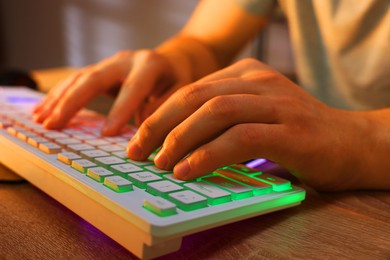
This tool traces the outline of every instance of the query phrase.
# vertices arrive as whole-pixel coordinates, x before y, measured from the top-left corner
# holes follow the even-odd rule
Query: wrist
[[[195,38],[181,35],[178,35],[162,44],[156,48],[157,52],[167,57],[179,78],[186,78],[189,82],[193,82],[221,68],[221,67],[218,63],[214,53],[210,47]]]

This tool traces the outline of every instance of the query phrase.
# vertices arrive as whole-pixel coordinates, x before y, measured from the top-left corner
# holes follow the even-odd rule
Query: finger
[[[105,135],[112,135],[117,133],[129,120],[144,101],[151,93],[156,86],[156,85],[165,85],[172,84],[173,77],[169,75],[169,72],[167,68],[167,64],[155,53],[148,51],[140,52],[134,57],[134,63],[131,71],[123,85],[115,102],[107,118],[107,122],[102,132]],[[163,81],[163,84],[162,84],[158,81]]]
[[[64,127],[69,120],[83,107],[96,96],[105,92],[119,81],[124,79],[127,71],[131,65],[127,56],[116,55],[114,57],[107,59],[96,65],[85,70],[81,74],[73,84],[67,88],[66,92],[62,96],[58,98],[58,102],[50,108],[52,113],[45,119],[44,124],[47,128],[59,128]]]
[[[174,167],[174,174],[178,179],[189,180],[208,174],[221,167],[259,157],[273,159],[277,153],[276,147],[281,143],[279,140],[283,137],[284,127],[278,124],[241,124],[233,127],[217,138],[197,149]]]
[[[140,106],[135,115],[135,122],[137,126],[139,126],[166,101],[173,93],[179,89],[184,85],[183,83],[179,82],[174,86],[169,89],[164,93],[161,95],[152,95]]]
[[[58,102],[60,99],[66,92],[69,87],[76,82],[81,73],[80,71],[73,73],[72,75],[65,79],[59,82],[60,83],[49,91],[49,92],[40,103],[35,108],[33,112],[35,121],[41,123],[49,116],[52,110]]]
[[[152,152],[161,145],[168,133],[203,105],[207,101],[216,96],[223,95],[231,95],[244,93],[251,94],[258,94],[258,88],[244,82],[240,79],[224,79],[213,82],[203,83],[197,83],[189,85],[177,91],[157,110],[141,124],[137,133],[130,142],[128,148],[128,152],[131,159],[138,160],[144,160]]]
[[[207,102],[200,108],[170,132],[166,138],[160,151],[156,157],[155,162],[158,167],[164,169],[172,169],[174,165],[192,151],[206,143],[217,137],[230,128],[238,124],[251,123],[277,123],[279,119],[278,115],[275,111],[273,99],[255,95],[235,95],[219,96],[212,99]]]

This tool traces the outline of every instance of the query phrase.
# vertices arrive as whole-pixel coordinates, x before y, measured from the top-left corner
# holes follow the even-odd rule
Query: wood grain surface
[[[308,191],[307,198],[300,206],[238,222],[184,237],[181,249],[177,252],[164,256],[159,259],[390,259],[390,192],[376,192],[370,191],[335,193],[318,193],[305,187]],[[12,259],[137,259],[131,253],[69,210],[27,182],[14,183],[0,183],[0,259]]]

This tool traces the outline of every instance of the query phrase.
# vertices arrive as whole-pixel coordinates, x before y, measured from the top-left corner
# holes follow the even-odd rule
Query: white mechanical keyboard
[[[88,110],[80,112],[67,128],[60,131],[47,130],[31,120],[31,110],[43,95],[25,88],[8,87],[0,87],[0,162],[92,224],[140,258],[154,258],[178,250],[183,236],[218,226],[297,205],[305,198],[305,190],[292,185],[288,180],[239,164],[223,167],[210,174],[189,182],[180,181],[174,178],[172,172],[160,170],[153,165],[153,153],[148,160],[143,162],[132,161],[127,156],[125,151],[128,141],[135,132],[137,128],[128,127],[121,136],[111,137],[100,137],[99,132],[105,118]]]

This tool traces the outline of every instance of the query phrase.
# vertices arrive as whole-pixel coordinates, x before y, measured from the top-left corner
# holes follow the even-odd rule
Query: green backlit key
[[[253,190],[250,188],[244,185],[221,176],[211,176],[209,177],[203,178],[203,182],[204,181],[213,185],[215,185],[231,193],[232,197],[234,200],[238,200],[250,197],[254,196],[253,195]]]
[[[96,164],[88,160],[84,159],[81,159],[77,160],[73,160],[72,163],[72,168],[76,169],[77,170],[82,173],[86,173],[88,168],[94,167],[98,166]]]
[[[132,184],[130,181],[123,178],[119,176],[109,176],[104,179],[104,185],[113,190],[119,193],[131,191],[133,190]]]
[[[188,183],[184,184],[184,186],[193,190],[199,193],[200,193],[208,198],[208,203],[211,205],[216,205],[227,202],[231,201],[231,197],[230,193],[224,190],[218,188],[210,184],[203,182],[194,182],[192,183]]]
[[[110,170],[111,170],[117,174],[123,176],[121,177],[125,177],[130,173],[139,172],[143,170],[143,169],[135,165],[128,163],[123,163],[125,164],[120,164],[112,165],[110,166]]]
[[[170,181],[166,180],[161,180],[163,181],[159,181],[148,183],[146,187],[146,191],[154,195],[159,196],[165,197],[171,192],[178,191],[183,189],[183,187]]]
[[[250,175],[255,174],[259,174],[262,172],[258,170],[244,166],[246,165],[239,164],[235,164],[237,165],[232,165],[225,168],[223,169],[229,169],[236,172],[243,174]]]
[[[182,191],[175,192],[169,194],[169,199],[175,203],[179,208],[185,211],[189,211],[207,207],[207,198],[204,197],[192,191],[188,190],[184,190]]]
[[[284,191],[289,190],[293,187],[291,187],[291,182],[285,179],[272,175],[268,173],[261,173],[263,174],[255,175],[253,177],[271,185],[274,191]]]
[[[71,165],[72,161],[74,160],[81,159],[81,157],[79,155],[72,152],[67,152],[63,151],[57,155],[57,159],[62,162],[66,164]]]
[[[148,172],[138,172],[136,173],[128,174],[128,178],[134,183],[134,185],[140,188],[146,188],[147,183],[154,181],[162,180],[163,179],[159,176],[155,174]]]
[[[91,167],[93,168],[88,168],[87,172],[87,176],[88,176],[95,180],[99,182],[103,182],[106,177],[114,175],[111,171],[109,171],[106,169],[102,167]]]
[[[169,201],[163,198],[157,197],[154,197],[150,198],[145,198],[144,201],[143,206],[150,211],[162,217],[170,216],[176,214],[177,214],[176,207],[176,205]]]
[[[221,169],[216,171],[217,174],[221,175],[226,177],[237,181],[248,186],[253,189],[254,196],[255,195],[261,195],[266,194],[272,192],[272,189],[271,185],[260,180],[251,177],[231,170],[225,169],[226,170]]]

